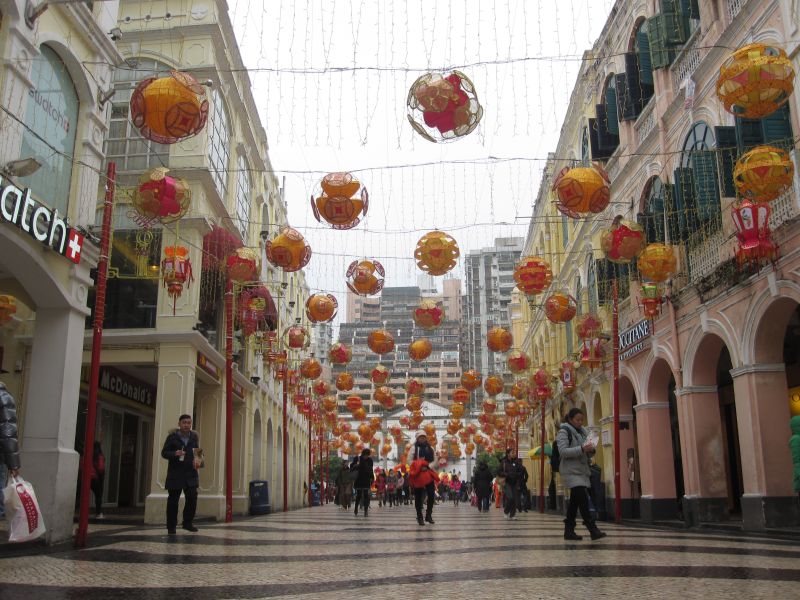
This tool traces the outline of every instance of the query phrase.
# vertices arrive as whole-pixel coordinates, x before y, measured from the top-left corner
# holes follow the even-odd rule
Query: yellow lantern
[[[391,333],[383,329],[374,330],[368,335],[367,342],[368,347],[375,353],[380,355],[392,352],[394,349],[394,339]]]
[[[350,229],[359,224],[362,216],[366,216],[368,208],[368,194],[366,188],[361,188],[361,184],[352,174],[345,172],[337,172],[326,175],[321,182],[322,192],[318,198],[311,197],[311,205],[314,215],[319,223],[323,219],[335,229],[344,230]],[[361,190],[360,199],[353,196]]]
[[[452,402],[459,404],[466,404],[469,400],[469,391],[463,387],[459,387],[454,389],[452,395]]]
[[[469,391],[473,391],[481,386],[482,380],[481,373],[474,369],[469,369],[461,375],[461,385]]]
[[[548,262],[538,257],[528,256],[519,260],[515,267],[513,276],[520,291],[527,295],[535,295],[540,293],[546,289],[552,283],[552,271]]]
[[[412,413],[420,410],[422,406],[422,398],[419,396],[412,396],[407,399],[406,408]]]
[[[639,270],[643,277],[654,282],[663,282],[670,278],[675,272],[677,265],[677,259],[672,247],[665,244],[655,243],[649,245],[644,249],[639,258],[637,264]]]
[[[503,380],[501,376],[497,375],[489,375],[484,382],[484,391],[490,396],[495,396],[503,392],[505,385]]]
[[[415,361],[422,361],[429,357],[432,352],[432,344],[428,338],[421,338],[413,341],[409,346],[409,357]]]
[[[342,391],[349,391],[353,389],[354,383],[354,379],[353,375],[348,372],[343,372],[338,375],[335,383],[337,390]]]
[[[167,77],[145,79],[136,86],[130,98],[130,119],[143,137],[160,144],[172,144],[196,135],[203,129],[207,120],[209,103],[205,96],[204,87],[190,74],[172,70]]]
[[[757,43],[745,46],[733,52],[720,68],[716,89],[719,97],[725,109],[739,118],[760,119],[772,113],[785,103],[793,90],[794,70],[790,59],[782,48]]]
[[[436,430],[435,426],[432,422],[428,422],[423,428],[423,430],[430,439],[434,436],[435,436]]]
[[[306,300],[306,315],[310,322],[314,323],[331,321],[336,315],[338,307],[338,303],[335,297],[331,294],[313,294]]]
[[[600,213],[610,204],[610,180],[606,172],[598,165],[591,167],[584,167],[564,168],[555,179],[552,189],[556,194],[559,202],[567,211],[581,215],[589,213]]]
[[[377,261],[364,260],[360,261],[353,261],[349,266],[346,273],[348,288],[354,293],[361,296],[373,295],[379,292],[383,287],[384,283],[385,271],[382,265]]]
[[[443,275],[454,268],[460,253],[456,240],[448,234],[438,230],[424,234],[418,241],[414,256],[420,269],[431,275]]]
[[[513,401],[514,400],[510,400],[504,403],[504,411],[506,416],[512,418],[518,415],[519,409],[517,402]]]
[[[738,193],[742,196],[754,202],[768,202],[777,198],[791,187],[794,175],[794,165],[789,155],[785,150],[770,146],[759,146],[740,156],[733,171],[734,182]]]
[[[513,337],[511,333],[502,327],[495,327],[487,332],[487,346],[492,352],[503,353],[507,352],[513,346]]]
[[[465,409],[463,404],[457,403],[453,403],[450,407],[450,413],[452,417],[456,419],[460,419],[464,415]]]
[[[335,396],[330,395],[326,396],[322,399],[322,405],[324,409],[329,412],[335,411],[337,407],[337,401]]]
[[[311,248],[306,242],[303,236],[296,230],[290,227],[286,226],[281,231],[275,239],[266,243],[266,256],[270,263],[286,272],[293,272],[301,269],[307,265],[311,257]]]
[[[570,295],[559,292],[555,292],[549,296],[545,302],[544,309],[545,314],[548,320],[554,323],[565,323],[571,321],[577,313],[577,301]]]
[[[316,359],[308,358],[303,361],[300,366],[300,373],[303,378],[313,380],[319,378],[322,372],[322,367]]]

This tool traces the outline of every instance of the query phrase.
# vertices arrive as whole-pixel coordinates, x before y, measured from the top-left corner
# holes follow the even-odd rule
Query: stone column
[[[642,494],[640,501],[641,518],[645,522],[676,518],[677,510],[674,464],[674,450],[671,437],[671,428],[668,402],[649,402],[635,405],[637,428],[637,447],[639,472],[638,477],[641,482]],[[627,479],[629,474],[626,457],[623,457],[622,477]]]
[[[742,499],[743,528],[756,530],[798,524],[800,517],[796,495],[792,492],[792,462],[788,445],[790,434],[789,423],[790,415],[787,397],[787,382],[784,364],[751,364],[731,370],[734,385],[744,492]]]
[[[74,448],[80,390],[80,377],[85,320],[85,314],[69,308],[40,308],[36,312],[36,326],[24,404],[25,422],[21,460],[23,477],[33,484],[47,529],[47,543],[54,543],[72,537],[79,458]]]
[[[198,515],[214,517],[218,520],[224,520],[225,516],[224,472],[225,464],[224,458],[225,412],[224,385],[199,385],[196,397],[196,425],[204,450],[205,466],[201,473],[198,503]]]

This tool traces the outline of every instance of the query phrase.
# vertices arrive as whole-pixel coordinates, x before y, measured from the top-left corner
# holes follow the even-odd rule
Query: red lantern
[[[482,406],[483,411],[486,415],[490,415],[494,413],[497,407],[496,403],[493,399],[489,398],[483,401]]]
[[[532,379],[536,386],[535,392],[537,399],[542,400],[549,399],[552,395],[552,390],[550,384],[551,378],[549,373],[543,368],[540,368],[533,374]]]
[[[508,355],[507,360],[507,365],[510,372],[514,374],[520,374],[530,368],[531,361],[527,354],[520,350],[515,350]]]
[[[316,359],[308,358],[303,361],[300,366],[300,374],[304,379],[314,380],[320,377],[322,371],[322,367]]]
[[[239,297],[239,321],[246,337],[277,325],[277,312],[268,290],[262,286],[243,289]]]
[[[226,262],[229,278],[233,281],[240,283],[244,283],[256,280],[258,277],[260,269],[260,262],[258,254],[252,248],[237,248],[227,257]]]
[[[483,109],[478,101],[474,85],[464,73],[455,70],[448,73],[429,72],[419,77],[410,88],[407,101],[408,119],[415,131],[429,141],[434,142],[450,141],[471,133],[477,126],[483,115]]]
[[[603,361],[604,353],[602,346],[602,342],[599,338],[583,339],[580,357],[581,363],[592,370],[601,366]]]
[[[507,352],[513,346],[513,337],[511,333],[502,327],[495,327],[487,332],[487,346],[491,352],[503,353]]]
[[[544,309],[545,314],[548,320],[554,323],[564,323],[568,322],[574,318],[577,312],[577,301],[571,295],[557,292],[550,295],[545,302]]]
[[[132,204],[138,216],[136,221],[142,226],[148,226],[155,221],[166,223],[174,222],[184,216],[190,208],[192,195],[189,185],[184,179],[167,175],[170,170],[163,167],[156,167],[144,173],[140,178],[138,188],[132,199]]]
[[[359,409],[363,407],[363,401],[359,396],[351,395],[346,398],[345,405],[350,412],[354,412]]]
[[[618,217],[614,221],[611,228],[602,233],[600,242],[602,250],[609,261],[620,264],[628,264],[641,253],[645,245],[645,236],[642,226]]]
[[[536,295],[548,288],[552,281],[552,272],[548,262],[540,258],[532,256],[528,256],[519,260],[515,267],[514,274],[514,278],[520,291],[527,295]]]
[[[562,363],[560,370],[560,379],[564,393],[570,393],[575,390],[576,386],[575,373],[575,367],[573,362],[569,361],[566,361]]]
[[[770,207],[764,203],[753,203],[746,199],[737,207],[732,208],[732,216],[737,232],[738,249],[735,255],[740,266],[748,263],[755,266],[759,266],[763,260],[776,262],[778,255],[778,247],[772,240],[769,225]]]
[[[420,379],[414,378],[410,378],[405,385],[405,389],[406,393],[410,396],[416,396],[422,394],[424,391],[424,385]]]
[[[465,404],[469,401],[470,393],[467,389],[462,387],[458,387],[452,391],[452,402],[459,404]]]
[[[327,396],[330,392],[330,384],[325,381],[318,381],[313,385],[312,389],[315,395],[320,396]]]
[[[337,342],[332,345],[329,351],[329,358],[332,364],[337,364],[344,365],[349,363],[352,358],[352,349],[343,343]]]
[[[191,263],[188,257],[188,248],[181,246],[169,246],[164,249],[165,257],[162,262],[161,267],[164,286],[167,288],[168,294],[173,300],[173,314],[175,314],[177,298],[181,296],[183,290],[184,284],[188,287],[193,280],[192,269]]]
[[[378,364],[371,370],[370,374],[370,378],[373,384],[378,385],[382,385],[389,381],[390,375],[390,371],[384,365]]]
[[[517,400],[522,400],[527,396],[528,392],[528,386],[525,380],[521,380],[514,383],[510,391],[510,395]]]
[[[516,417],[519,413],[519,407],[518,403],[513,400],[505,401],[504,407],[504,411],[506,416],[511,418]]]
[[[412,315],[414,321],[417,326],[423,329],[434,329],[441,325],[445,317],[443,309],[433,300],[425,299],[420,302],[418,307],[413,310]]]
[[[292,350],[301,350],[307,348],[310,343],[310,337],[307,331],[303,326],[295,325],[286,329],[284,335],[286,339],[287,347]]]
[[[593,313],[587,313],[577,318],[575,330],[577,335],[580,339],[584,339],[596,337],[602,331],[602,323],[597,315]]]

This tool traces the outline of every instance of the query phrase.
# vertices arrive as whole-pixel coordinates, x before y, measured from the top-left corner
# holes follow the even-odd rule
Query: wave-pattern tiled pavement
[[[505,521],[499,509],[483,515],[470,506],[436,506],[434,526],[418,527],[411,507],[372,507],[368,519],[331,505],[243,520],[230,524],[200,524],[201,531],[168,537],[163,528],[108,525],[93,527],[90,546],[83,550],[61,549],[47,552],[3,546],[0,550],[0,599],[48,600],[53,599],[107,600],[121,599],[314,598],[496,598],[511,599],[680,598],[800,598],[800,543],[789,538],[603,525],[609,535],[601,541],[563,542],[560,518],[536,513],[521,514],[518,521]]]

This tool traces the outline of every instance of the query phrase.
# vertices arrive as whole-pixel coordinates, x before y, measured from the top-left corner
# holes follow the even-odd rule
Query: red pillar
[[[229,277],[226,282],[225,302],[226,338],[226,389],[225,448],[225,500],[226,504],[225,523],[232,523],[232,477],[233,473],[232,456],[232,440],[233,388],[232,384],[233,374],[232,364],[233,359],[233,283]]]
[[[309,450],[308,471],[308,506],[311,507],[313,503],[313,496],[311,487],[313,482],[314,444],[313,446],[311,421],[310,418],[307,422],[308,430],[308,446]]]
[[[617,279],[614,277],[612,291],[613,304],[612,313],[612,336],[613,358],[613,410],[614,442],[614,474],[615,496],[615,522],[620,523],[622,518],[621,507],[621,464],[619,398],[619,333],[618,310],[618,288]]]
[[[545,462],[545,427],[546,399],[542,398],[540,401],[541,405],[540,445],[540,485],[539,512],[544,514],[544,505],[545,499],[544,484]]]
[[[282,386],[282,396],[283,414],[282,418],[283,424],[282,452],[283,456],[283,511],[288,512],[288,433],[287,429],[288,417],[288,395],[287,391],[288,379],[288,365],[287,363]]]

